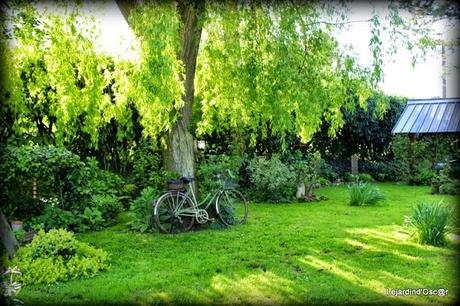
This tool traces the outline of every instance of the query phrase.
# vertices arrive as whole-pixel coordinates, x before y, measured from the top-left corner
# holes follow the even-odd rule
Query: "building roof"
[[[392,134],[409,134],[432,133],[456,133],[460,132],[460,98],[436,98],[434,99],[417,99],[409,100],[397,123],[392,130]]]

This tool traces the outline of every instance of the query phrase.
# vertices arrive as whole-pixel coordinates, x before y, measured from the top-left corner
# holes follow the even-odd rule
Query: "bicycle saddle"
[[[183,182],[185,184],[186,184],[192,181],[194,179],[191,177],[181,177],[179,180]]]

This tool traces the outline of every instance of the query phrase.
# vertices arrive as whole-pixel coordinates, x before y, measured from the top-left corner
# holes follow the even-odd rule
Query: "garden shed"
[[[409,100],[405,108],[393,129],[391,134],[410,134],[439,133],[460,133],[460,98],[434,98],[432,99],[415,99]]]

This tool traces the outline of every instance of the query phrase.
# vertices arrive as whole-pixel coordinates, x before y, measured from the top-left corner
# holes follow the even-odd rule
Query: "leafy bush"
[[[366,173],[360,173],[356,174],[349,174],[347,178],[348,181],[351,182],[367,182],[367,183],[375,181],[374,180],[373,178],[370,174]]]
[[[300,151],[296,151],[286,159],[290,169],[295,175],[297,190],[296,196],[298,199],[319,200],[319,199],[314,193],[314,189],[329,184],[328,180],[320,176],[321,169],[326,169],[326,171],[330,170],[325,163],[318,152],[313,153],[309,153],[304,156]],[[302,193],[304,189],[305,194]]]
[[[118,215],[122,210],[123,208],[120,202],[117,197],[113,195],[108,194],[106,195],[96,195],[92,197],[91,202],[91,206],[101,212],[102,218],[106,220],[106,224],[112,224],[115,222]]]
[[[436,177],[436,173],[432,170],[425,167],[421,165],[414,167],[414,175],[412,176],[408,179],[408,183],[411,185],[422,185],[427,186],[431,184],[432,180]]]
[[[42,215],[35,217],[31,219],[30,223],[34,225],[39,224],[43,229],[47,230],[60,228],[64,228],[75,229],[75,228],[79,221],[77,216],[74,212],[64,210],[56,206],[50,205],[45,207],[45,209]]]
[[[415,228],[414,234],[417,236],[417,240],[421,243],[437,246],[445,245],[446,240],[445,239],[446,234],[451,230],[449,223],[453,214],[452,210],[441,203],[436,203],[420,202],[414,207],[414,211],[412,216],[406,218],[405,222],[411,227]]]
[[[359,161],[359,171],[361,172],[370,174],[374,180],[383,182],[386,181],[390,181],[394,182],[402,180],[402,173],[408,173],[408,164],[393,160],[388,160],[386,161]]]
[[[160,194],[157,189],[152,187],[148,187],[143,189],[140,196],[131,204],[130,210],[133,215],[133,220],[128,223],[128,226],[133,230],[144,232],[151,230],[152,226],[152,217],[153,207],[154,201]]]
[[[12,265],[17,265],[23,274],[18,276],[18,281],[24,284],[52,283],[83,277],[90,277],[96,275],[99,271],[107,268],[108,254],[104,251],[93,247],[85,243],[77,241],[72,233],[62,229],[57,230],[55,228],[47,233],[40,231],[30,244],[19,249],[16,256],[11,262]]]
[[[252,182],[256,191],[255,196],[256,200],[274,202],[280,202],[291,201],[296,191],[296,175],[287,165],[282,162],[278,156],[274,154],[270,159],[262,157],[256,157],[250,161],[248,168],[250,175],[251,182]]]
[[[380,191],[377,187],[373,186],[368,183],[358,182],[348,186],[348,190],[350,198],[349,204],[352,206],[357,206],[372,205],[377,203],[385,199],[384,195]]]
[[[392,143],[391,147],[395,157],[395,161],[400,165],[400,174],[402,179],[410,184],[417,185],[430,185],[432,180],[435,176],[435,173],[432,169],[433,164],[440,160],[448,160],[452,156],[457,155],[456,149],[458,146],[458,138],[451,135],[426,135],[417,137],[412,143],[408,137],[401,135],[393,137]],[[411,163],[413,166],[411,170]]]
[[[240,179],[239,174],[240,169],[243,164],[243,159],[237,156],[230,156],[223,154],[218,155],[207,155],[205,159],[198,164],[197,171],[197,176],[199,183],[199,190],[201,194],[207,194],[223,187],[223,183],[230,186],[238,186],[239,180]],[[216,177],[217,174],[219,178]]]
[[[21,146],[23,147],[9,147],[1,157],[0,174],[0,201],[10,204],[4,208],[9,218],[32,219],[32,223],[43,224],[44,229],[59,228],[68,228],[74,230],[94,229],[112,223],[118,213],[122,208],[118,199],[122,194],[118,191],[123,189],[124,183],[122,178],[108,171],[99,169],[97,161],[93,158],[88,158],[84,161],[80,161],[80,157],[62,148]],[[35,199],[31,197],[33,181],[36,181],[37,195]]]
[[[452,163],[447,163],[445,167],[441,170],[440,171],[437,180],[438,178],[439,184],[439,190],[441,194],[450,194],[454,195],[456,194],[460,194],[460,180],[454,176],[457,175],[458,177],[458,169],[454,168],[456,167],[450,164]]]

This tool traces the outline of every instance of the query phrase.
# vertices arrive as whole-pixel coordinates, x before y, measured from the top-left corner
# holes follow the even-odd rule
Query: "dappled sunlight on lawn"
[[[298,291],[294,290],[294,282],[268,271],[255,273],[242,277],[230,277],[222,275],[214,276],[211,282],[212,291],[214,291],[225,297],[222,302],[231,304],[240,303],[246,303],[250,300],[252,304],[273,304],[286,303],[287,301],[300,303],[301,299],[298,299],[299,293]]]
[[[301,288],[292,281],[269,271],[259,271],[251,273],[241,272],[241,274],[237,273],[233,273],[230,275],[218,274],[209,279],[209,285],[205,287],[201,287],[197,288],[193,286],[179,288],[175,291],[169,291],[150,295],[150,301],[154,302],[171,303],[171,301],[178,301],[177,296],[187,296],[190,301],[195,301],[201,304],[206,304],[213,305],[217,300],[221,304],[226,304],[230,305],[239,304],[262,305],[285,304],[301,304],[305,299],[307,288]]]
[[[312,255],[303,256],[298,260],[303,264],[313,268],[317,271],[328,273],[390,299],[419,305],[453,302],[457,288],[449,281],[450,285],[442,283],[430,284],[429,279],[434,270],[437,274],[445,276],[446,271],[455,271],[454,265],[456,256],[455,250],[450,248],[441,248],[430,246],[420,245],[412,241],[407,241],[410,236],[394,230],[394,226],[384,226],[373,228],[357,228],[344,230],[350,235],[342,240],[345,245],[341,248],[346,254],[336,254],[312,249]],[[450,290],[450,296],[432,296],[418,295],[393,296],[385,294],[387,289],[418,289],[420,288],[437,289],[441,288]],[[444,255],[444,260],[440,259],[435,263],[428,262],[426,258],[439,257],[440,254]],[[379,264],[375,265],[376,260]]]
[[[328,261],[317,258],[314,256],[306,256],[301,262],[314,268],[321,271],[325,270],[327,272],[342,278],[358,286],[361,286],[378,294],[392,298],[384,293],[386,289],[392,289],[395,287],[389,287],[387,282],[378,280],[378,274],[386,271],[372,271],[372,278],[367,277],[363,277],[363,272],[359,268],[348,265],[340,261],[334,260]],[[397,299],[419,305],[424,305],[427,301],[425,297],[409,296],[398,296],[394,299]],[[405,282],[398,285],[402,285],[401,289],[410,288],[418,288],[417,283],[412,282],[405,280]],[[386,279],[392,273],[386,272],[385,275]],[[403,278],[393,277],[399,281]]]

